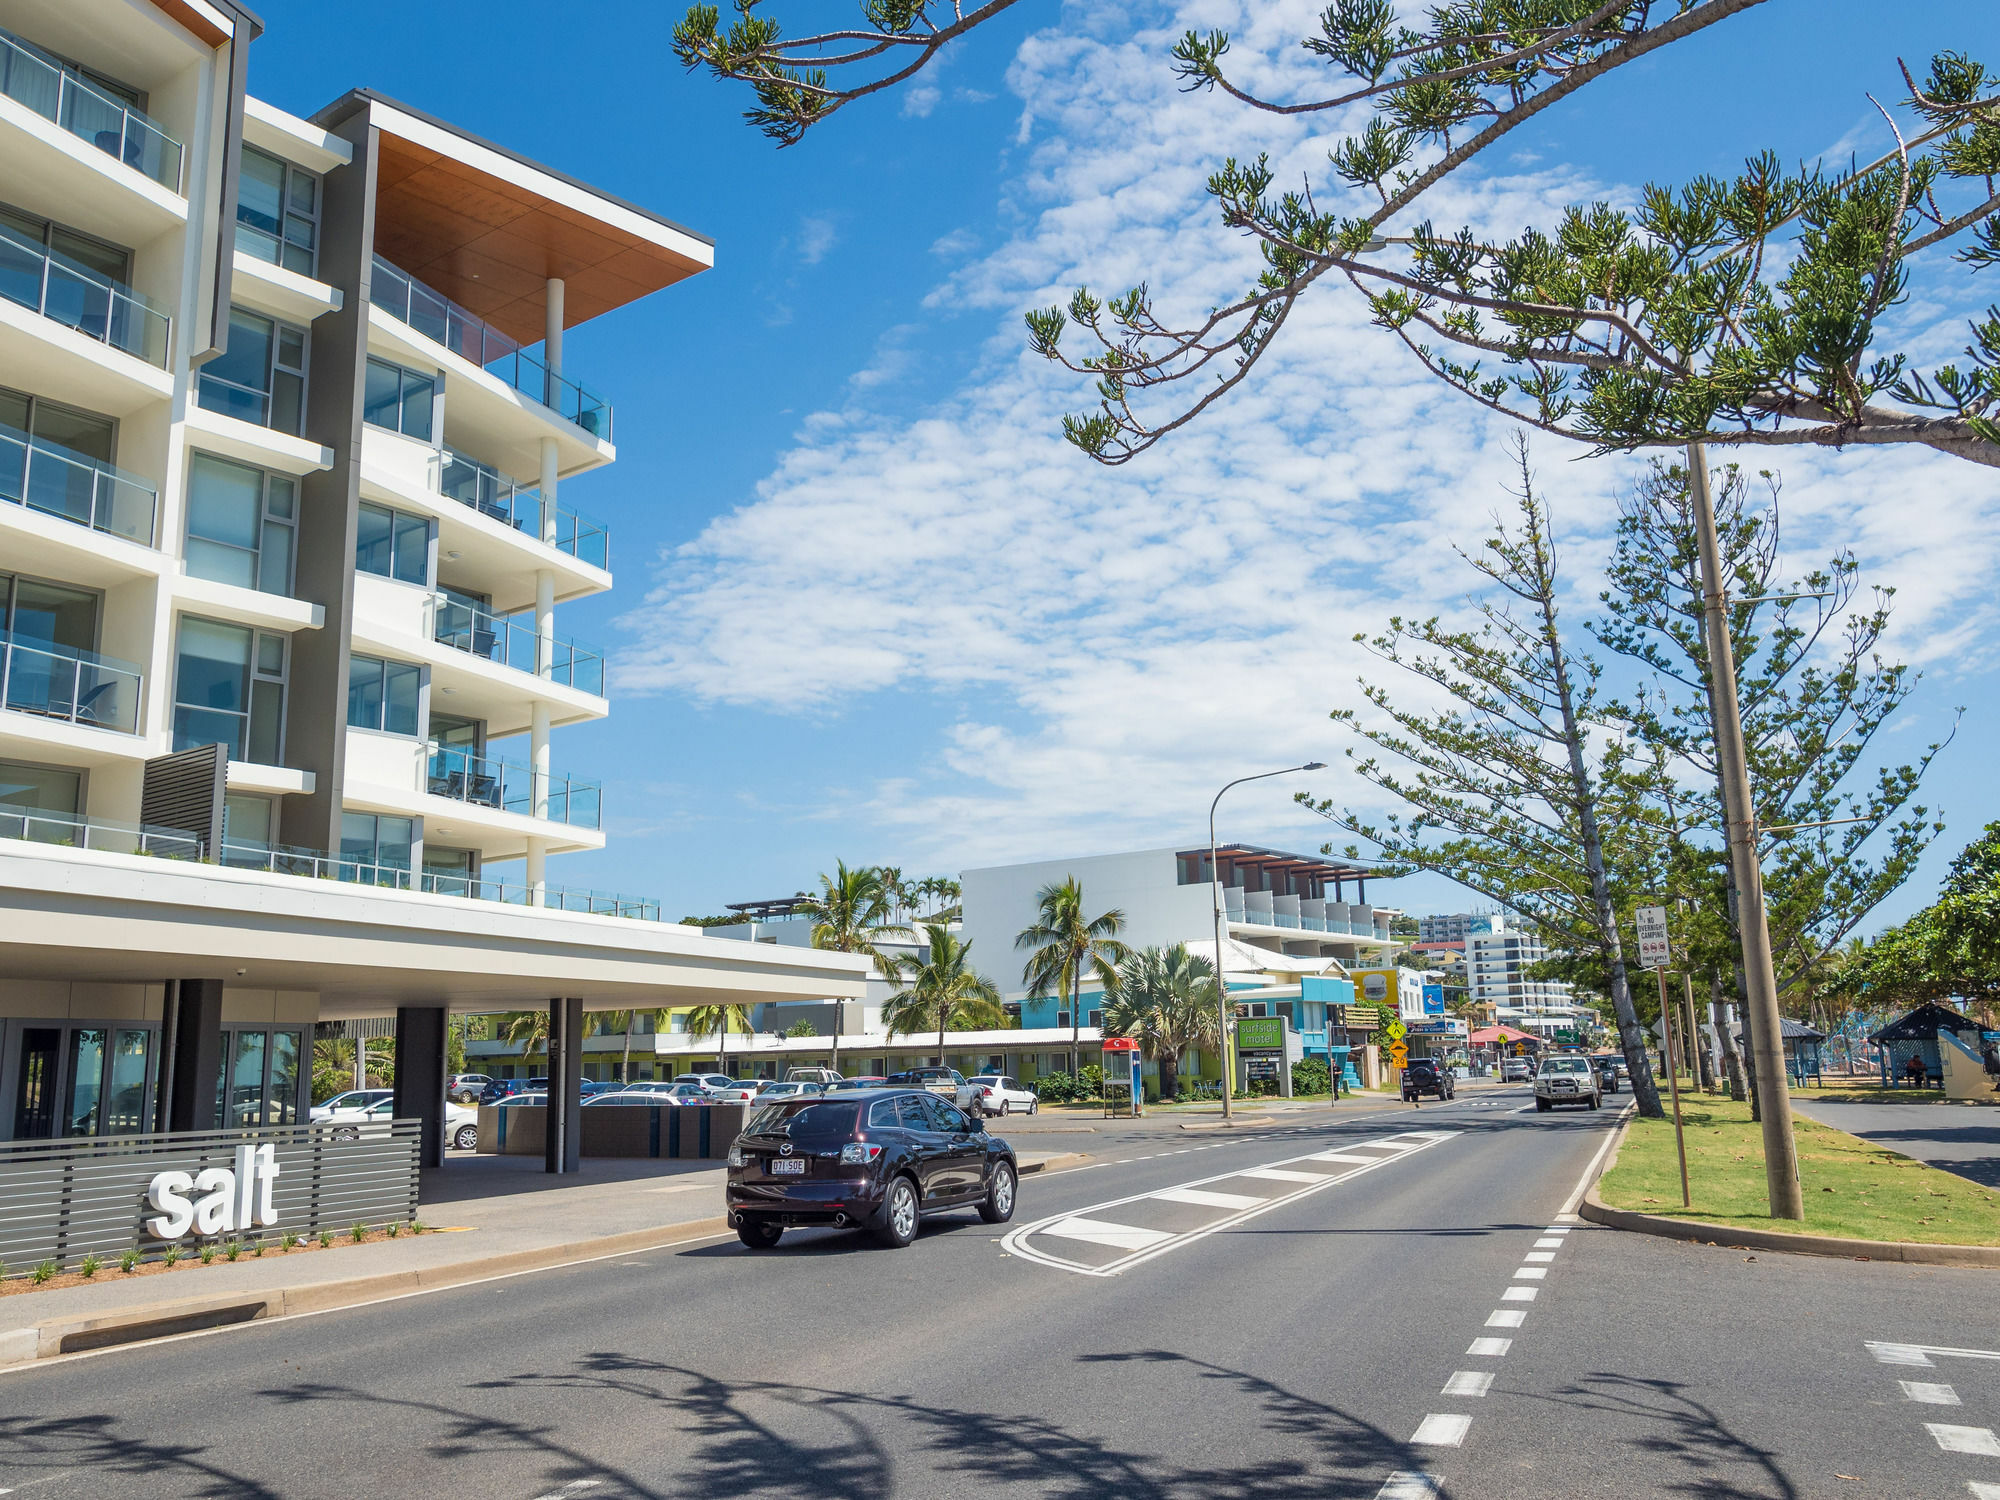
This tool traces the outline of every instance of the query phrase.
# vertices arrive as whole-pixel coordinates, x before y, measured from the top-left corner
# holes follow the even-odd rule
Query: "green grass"
[[[1794,1121],[1806,1215],[1802,1223],[1769,1218],[1760,1126],[1750,1120],[1748,1106],[1723,1099],[1685,1100],[1683,1106],[1693,1209],[1682,1208],[1672,1119],[1633,1119],[1613,1169],[1597,1185],[1601,1198],[1614,1207],[1739,1227],[1878,1240],[1944,1244],[2000,1245],[2000,1194],[1800,1116]]]

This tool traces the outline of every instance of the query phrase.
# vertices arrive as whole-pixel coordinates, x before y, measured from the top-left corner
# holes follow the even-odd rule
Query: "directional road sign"
[[[1671,946],[1669,941],[1666,909],[1661,906],[1646,906],[1637,908],[1635,913],[1638,937],[1640,968],[1666,969],[1671,961]]]

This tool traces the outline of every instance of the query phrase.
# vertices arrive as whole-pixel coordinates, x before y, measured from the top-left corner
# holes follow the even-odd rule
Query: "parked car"
[[[1031,1115],[1038,1112],[1038,1096],[1009,1075],[984,1074],[967,1079],[959,1090],[956,1102],[961,1109],[970,1110],[976,1109],[983,1115],[1005,1115],[1019,1110]]]
[[[489,1075],[466,1073],[449,1076],[446,1086],[446,1098],[464,1104],[477,1102],[485,1087],[494,1081]]]
[[[885,1084],[894,1087],[921,1087],[955,1102],[960,1098],[965,1079],[956,1070],[940,1066],[924,1066],[889,1075]]]
[[[769,1083],[757,1096],[759,1103],[781,1099],[823,1096],[828,1090],[826,1082],[816,1079],[802,1079],[790,1078],[785,1081]]]
[[[1581,1055],[1567,1054],[1549,1057],[1543,1061],[1535,1077],[1534,1087],[1537,1112],[1546,1112],[1559,1104],[1583,1104],[1594,1110],[1600,1107],[1602,1095],[1597,1076],[1592,1070],[1589,1059]]]
[[[367,1127],[385,1127],[393,1118],[394,1100],[391,1094],[364,1105],[342,1108],[327,1115],[322,1122],[330,1127],[329,1134],[335,1140],[358,1140]]]
[[[309,1121],[316,1122],[331,1120],[337,1113],[344,1117],[358,1114],[380,1101],[393,1096],[393,1089],[368,1089],[350,1090],[332,1097],[309,1110]]]
[[[1503,1082],[1530,1082],[1534,1076],[1534,1069],[1530,1060],[1524,1057],[1508,1057],[1501,1060],[1500,1069],[1500,1077]]]
[[[864,1075],[838,1079],[829,1086],[829,1092],[885,1087],[887,1081],[885,1077],[877,1075]]]
[[[761,1090],[767,1086],[767,1080],[733,1080],[724,1085],[711,1087],[708,1092],[710,1100],[717,1103],[729,1103],[748,1102],[759,1097]]]
[[[690,1073],[678,1075],[673,1081],[676,1085],[690,1083],[697,1085],[704,1089],[709,1089],[731,1085],[738,1081],[726,1074],[713,1072],[709,1073]]]
[[[799,1067],[788,1069],[785,1082],[811,1082],[829,1086],[841,1081],[842,1076],[835,1068]]]
[[[1433,1096],[1442,1101],[1451,1101],[1455,1095],[1455,1080],[1451,1072],[1438,1059],[1430,1057],[1412,1057],[1403,1069],[1401,1093],[1404,1102],[1415,1102],[1425,1096]]]
[[[518,1079],[491,1079],[480,1092],[477,1102],[482,1105],[493,1105],[514,1094],[528,1091],[526,1081]]]
[[[603,1091],[582,1101],[584,1107],[611,1105],[679,1106],[687,1101],[665,1089],[635,1086],[628,1088]]]
[[[461,1151],[476,1151],[478,1136],[477,1126],[478,1118],[476,1110],[449,1100],[445,1104],[444,1129],[445,1137],[452,1147]]]
[[[498,1101],[498,1107],[510,1107],[524,1105],[545,1107],[547,1103],[547,1095],[543,1092],[527,1092],[523,1091],[511,1094]]]
[[[1015,1155],[1006,1142],[987,1133],[982,1120],[925,1090],[885,1088],[841,1092],[817,1099],[776,1101],[755,1112],[729,1152],[726,1189],[728,1217],[743,1243],[754,1249],[774,1248],[787,1226],[828,1225],[868,1228],[886,1245],[901,1247],[913,1242],[922,1216],[959,1208],[976,1208],[985,1223],[1004,1223],[1013,1216],[1019,1175]]]

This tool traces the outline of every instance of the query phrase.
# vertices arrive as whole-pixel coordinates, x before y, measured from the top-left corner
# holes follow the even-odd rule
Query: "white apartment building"
[[[1543,1034],[1572,1026],[1593,1013],[1576,1004],[1571,983],[1530,978],[1526,970],[1550,956],[1537,931],[1498,914],[1472,917],[1465,943],[1465,965],[1468,994],[1473,1001],[1493,1006],[1498,1023]]]
[[[660,921],[656,904],[567,888],[550,861],[605,842],[599,780],[563,757],[557,730],[608,714],[602,654],[563,629],[561,606],[611,588],[609,529],[575,504],[616,457],[612,403],[564,355],[565,333],[711,267],[712,243],[669,220],[363,88],[304,118],[246,95],[247,57],[262,23],[229,0],[0,0],[0,1139],[289,1123],[303,1115],[315,1021],[396,1013],[409,1112],[434,1131],[446,1011],[552,1004],[558,1037],[580,1026],[581,1006],[858,997],[861,965],[843,956],[724,943]]]

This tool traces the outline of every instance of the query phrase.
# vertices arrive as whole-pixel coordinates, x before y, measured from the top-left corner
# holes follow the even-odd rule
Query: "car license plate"
[[[768,1165],[772,1175],[805,1175],[807,1162],[801,1158],[773,1158]]]

